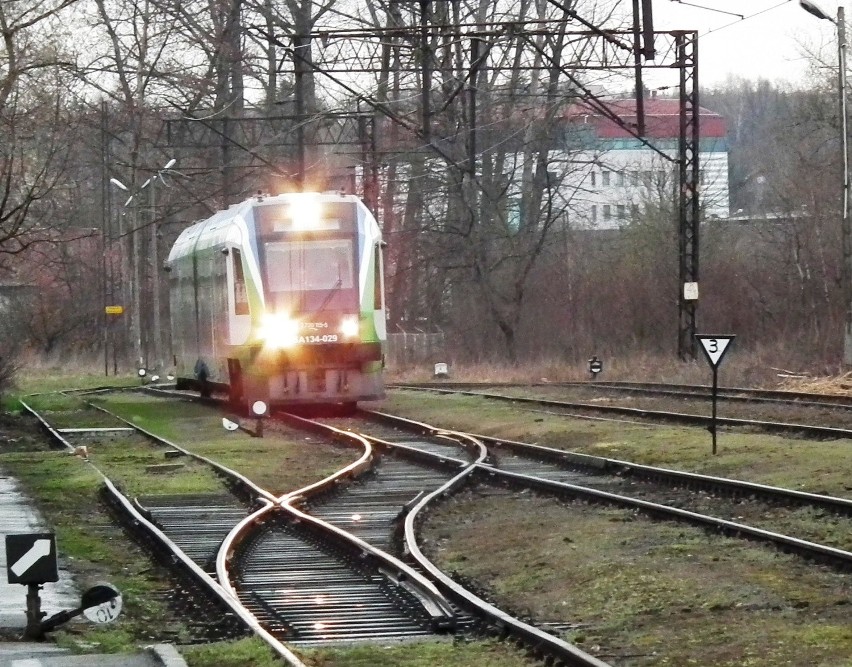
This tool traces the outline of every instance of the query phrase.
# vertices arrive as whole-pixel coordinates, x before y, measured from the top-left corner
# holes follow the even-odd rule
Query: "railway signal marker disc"
[[[714,369],[718,367],[735,336],[729,335],[697,334],[696,337],[701,344],[708,362]]]

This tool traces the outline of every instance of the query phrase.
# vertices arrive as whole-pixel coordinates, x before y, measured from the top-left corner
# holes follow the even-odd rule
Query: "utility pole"
[[[163,346],[162,339],[160,305],[160,285],[158,239],[158,217],[156,205],[156,177],[151,181],[150,196],[151,219],[150,226],[150,261],[153,320],[153,332],[151,343],[153,348],[150,362],[161,372],[163,371],[162,354]]]
[[[846,53],[847,45],[846,38],[845,11],[842,5],[838,5],[836,21],[812,0],[800,0],[799,4],[804,10],[822,20],[827,20],[835,24],[837,32],[838,58],[838,88],[842,162],[841,239],[842,256],[841,271],[842,297],[845,311],[843,349],[843,363],[848,366],[852,365],[852,233],[850,229],[849,206],[849,169],[846,89],[847,85],[846,64]]]
[[[850,232],[849,203],[850,192],[847,117],[846,88],[846,36],[844,7],[840,5],[837,10],[838,67],[839,107],[841,130],[842,160],[842,214],[841,219],[843,263],[842,268],[843,294],[845,309],[844,355],[844,365],[852,365],[852,232]]]

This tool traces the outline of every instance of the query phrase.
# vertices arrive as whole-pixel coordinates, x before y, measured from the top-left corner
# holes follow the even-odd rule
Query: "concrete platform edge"
[[[165,667],[187,667],[187,664],[174,645],[170,644],[156,644],[147,646],[146,650],[153,654],[161,663]]]

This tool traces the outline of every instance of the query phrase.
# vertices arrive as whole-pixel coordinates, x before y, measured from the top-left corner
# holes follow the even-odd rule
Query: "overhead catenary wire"
[[[699,38],[704,37],[713,33],[717,33],[725,29],[741,23],[745,21],[767,13],[785,5],[793,0],[783,0],[776,4],[752,14],[746,15],[739,19],[723,25],[717,28],[711,28],[704,32],[699,34]],[[671,0],[674,2],[678,2],[678,0]]]

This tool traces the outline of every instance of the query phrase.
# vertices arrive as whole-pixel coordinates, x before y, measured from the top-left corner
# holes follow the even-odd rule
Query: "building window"
[[[603,204],[603,216],[604,220],[607,220],[611,219],[611,207],[609,204],[605,204],[604,206]]]
[[[608,171],[602,171],[602,185],[605,186],[610,186],[610,172]]]
[[[618,218],[623,219],[625,218],[626,214],[626,209],[625,205],[617,205],[617,214]]]
[[[638,171],[631,171],[630,174],[630,179],[631,185],[636,186],[640,185],[640,172]]]
[[[616,177],[616,184],[619,186],[624,186],[625,184],[625,176],[624,172],[617,172]]]
[[[597,220],[597,205],[592,205],[591,208],[591,218],[592,222],[596,222]]]
[[[596,187],[596,173],[595,171],[591,171],[591,185],[592,187]]]
[[[633,219],[637,219],[639,216],[640,212],[640,208],[638,204],[634,203],[632,204],[631,205],[631,215]]]

